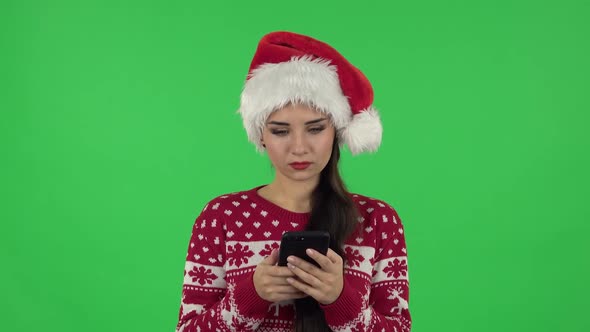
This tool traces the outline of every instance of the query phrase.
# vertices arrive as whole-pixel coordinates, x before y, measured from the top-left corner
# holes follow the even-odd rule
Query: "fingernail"
[[[292,263],[296,260],[291,256],[289,256],[287,259],[287,261]]]
[[[295,269],[295,266],[289,263],[286,265],[291,269]]]
[[[314,253],[312,249],[308,249],[307,248],[306,253],[311,256],[311,255],[315,254]]]

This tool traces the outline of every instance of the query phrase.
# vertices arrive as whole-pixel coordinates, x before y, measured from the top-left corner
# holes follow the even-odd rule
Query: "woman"
[[[194,224],[186,261],[183,291],[177,331],[410,331],[411,319],[408,304],[409,296],[406,247],[401,220],[393,208],[383,201],[347,191],[338,171],[341,144],[346,144],[353,154],[377,150],[381,140],[381,125],[377,112],[372,106],[373,90],[365,76],[329,45],[306,36],[287,32],[274,32],[263,37],[254,56],[241,98],[240,110],[249,139],[261,151],[266,151],[277,173],[272,183],[214,198],[206,205]],[[326,230],[331,236],[330,248],[325,256],[313,250],[307,253],[319,264],[319,268],[296,257],[290,257],[288,267],[276,265],[281,237],[285,231]]]

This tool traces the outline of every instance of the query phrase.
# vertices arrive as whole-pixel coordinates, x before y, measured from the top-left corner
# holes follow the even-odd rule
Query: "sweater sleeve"
[[[208,203],[195,221],[191,236],[185,263],[182,297],[176,328],[176,332],[219,331],[254,331],[263,320],[271,303],[259,297],[255,290],[253,283],[253,271],[240,276],[239,281],[226,283],[226,275],[224,267],[226,258],[225,249],[225,228],[223,213],[219,213],[223,201],[219,197]]]
[[[411,318],[409,308],[409,289],[406,246],[404,234],[404,228],[396,211],[387,204],[380,202],[381,208],[375,209],[373,223],[378,231],[375,243],[375,256],[372,260],[373,265],[372,278],[369,286],[363,290],[358,286],[363,284],[358,274],[345,272],[343,290],[340,296],[334,303],[322,307],[328,324],[333,331],[386,331],[409,332],[411,328]]]

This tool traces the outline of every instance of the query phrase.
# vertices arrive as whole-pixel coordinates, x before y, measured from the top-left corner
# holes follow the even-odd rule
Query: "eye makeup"
[[[280,136],[284,136],[288,131],[287,130],[271,129],[270,128],[270,132],[274,135]]]
[[[270,131],[273,135],[282,136],[286,135],[289,131],[285,129],[283,129],[271,128]],[[313,134],[317,134],[321,132],[325,129],[325,126],[317,126],[319,127],[315,127],[308,129],[309,132]]]
[[[310,128],[310,132],[315,133],[319,133],[325,129],[325,127],[324,126],[320,126],[318,127]]]

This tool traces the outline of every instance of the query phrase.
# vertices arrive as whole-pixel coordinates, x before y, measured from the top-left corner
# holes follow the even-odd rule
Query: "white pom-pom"
[[[382,137],[382,124],[377,110],[372,106],[368,107],[368,108],[353,116],[352,120],[342,133],[342,137],[343,143],[347,145],[352,154],[355,155],[365,152],[375,152],[380,145]]]

